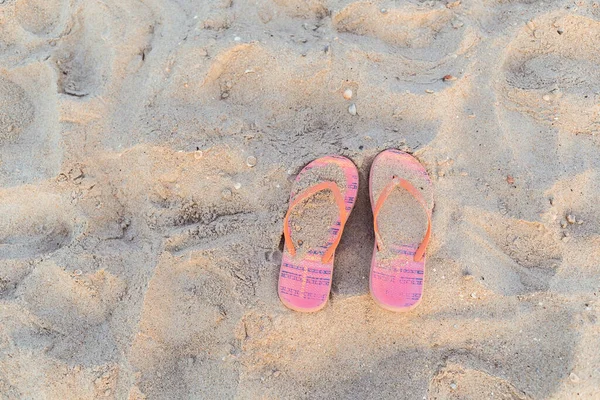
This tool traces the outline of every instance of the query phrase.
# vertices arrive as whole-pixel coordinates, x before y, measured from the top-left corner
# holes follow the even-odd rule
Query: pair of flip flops
[[[423,295],[424,270],[426,258],[425,253],[431,234],[431,215],[433,207],[433,193],[431,181],[424,167],[412,155],[394,149],[381,152],[374,160],[370,171],[369,188],[374,223],[375,241],[370,273],[370,291],[373,298],[381,307],[393,311],[407,311],[417,306]],[[284,236],[285,242],[279,278],[278,292],[281,300],[288,308],[303,312],[313,312],[322,309],[326,305],[331,286],[335,251],[355,202],[358,190],[358,172],[355,166],[349,159],[339,156],[327,156],[313,161],[300,172],[293,184],[288,211],[284,220]]]

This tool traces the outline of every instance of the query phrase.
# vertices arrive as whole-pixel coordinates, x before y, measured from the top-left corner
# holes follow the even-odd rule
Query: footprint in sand
[[[216,99],[218,104],[253,105],[259,113],[264,109],[275,107],[278,102],[286,101],[271,79],[277,82],[282,78],[291,79],[289,76],[285,77],[272,52],[259,43],[239,44],[222,50],[216,54],[208,61],[205,48],[191,47],[185,48],[178,57],[178,64],[173,71],[173,82],[166,90],[170,103],[174,100],[183,106],[192,101],[205,105],[214,104]],[[256,92],[254,87],[260,87],[264,90]],[[293,85],[287,85],[292,90]]]
[[[19,137],[24,130],[30,125],[35,117],[35,112],[33,104],[29,99],[27,94],[22,87],[8,79],[0,75],[0,146],[6,142],[11,141]]]
[[[600,61],[600,56],[597,50],[597,44],[600,40],[600,22],[581,16],[552,13],[536,19],[522,29],[508,47],[502,68],[499,90],[508,108],[527,114],[543,124],[555,127],[564,132],[576,134],[581,133],[596,133],[600,128],[600,69],[596,68]]]
[[[516,388],[509,382],[503,379],[488,374],[482,371],[466,368],[460,365],[454,364],[450,364],[439,371],[429,383],[428,398],[432,400],[438,400],[492,398],[518,400],[528,400],[531,398],[527,394]]]
[[[17,286],[27,275],[31,269],[30,263],[24,260],[2,260],[0,263],[0,297],[2,297],[14,290]]]
[[[51,253],[66,245],[72,240],[73,230],[69,213],[64,210],[71,209],[59,195],[46,194],[27,188],[18,188],[16,189],[7,189],[0,191],[0,259],[23,259]]]
[[[112,310],[116,307],[118,299],[126,291],[125,283],[118,278],[103,270],[98,271],[94,274],[79,275],[70,273],[51,262],[45,262],[37,265],[32,273],[24,279],[17,290],[16,295],[26,303],[28,309],[41,320],[44,327],[53,331],[69,335],[82,335],[89,329],[106,321]]]
[[[56,64],[59,71],[58,88],[60,93],[76,97],[94,96],[102,85],[102,67],[107,64],[101,59],[97,55],[93,50],[79,44],[73,44],[75,45],[62,48],[57,56]]]
[[[395,77],[399,81],[430,85],[442,83],[442,77],[449,75],[458,76],[460,71],[467,63],[464,56],[478,40],[473,31],[458,19],[454,11],[445,7],[408,4],[401,7],[386,9],[384,13],[378,5],[366,2],[353,2],[333,16],[333,26],[341,34],[340,38],[357,43],[364,53],[365,61],[374,63],[380,71]],[[372,39],[378,39],[374,43]]]
[[[150,210],[147,219],[152,228],[163,232],[163,249],[175,256],[189,257],[203,255],[226,260],[219,266],[234,277],[238,293],[253,296],[258,272],[255,263],[250,269],[247,261],[256,255],[256,247],[261,245],[268,249],[269,244],[267,224],[281,226],[275,211],[269,211],[261,191],[269,188],[247,187],[247,176],[252,174],[243,155],[230,149],[216,147],[204,152],[200,159],[197,153],[173,152],[166,150],[156,151],[152,175],[148,180],[146,199],[150,200]],[[138,183],[144,171],[134,175]]]
[[[111,20],[106,15],[106,10],[98,5],[93,4],[83,5],[73,14],[77,22],[70,33],[61,40],[61,44],[53,56],[58,72],[58,89],[59,93],[81,98],[98,94],[110,76],[111,61],[114,55],[114,50],[107,47],[103,36],[113,32],[110,30],[118,28],[110,25]],[[104,15],[99,19],[98,15]]]
[[[17,0],[15,7],[16,18],[23,28],[32,33],[38,35],[47,35],[53,32],[64,23],[66,16],[68,4],[65,0]]]
[[[453,18],[453,13],[446,8],[414,8],[410,7],[405,9],[397,8],[388,9],[384,14],[375,4],[363,2],[356,2],[350,4],[333,16],[333,25],[338,32],[370,37],[408,50],[412,49],[416,53],[421,49],[435,49],[442,50],[438,55],[431,54],[430,57],[438,57],[448,54],[449,50],[458,46],[462,35],[460,30],[454,29],[449,25]]]
[[[223,147],[214,147],[201,152],[174,152],[170,149],[157,147],[152,148],[140,147],[124,153],[118,160],[119,165],[138,165],[141,157],[145,163],[139,170],[132,172],[132,177],[136,182],[145,181],[149,184],[135,187],[143,189],[143,192],[130,192],[129,198],[149,200],[150,210],[145,217],[152,228],[162,230],[168,237],[165,242],[166,250],[179,254],[185,253],[190,247],[210,243],[230,234],[238,233],[240,226],[249,224],[256,207],[248,196],[248,189],[239,182],[245,182],[247,174],[251,173],[243,154]],[[204,179],[197,179],[201,174]]]
[[[192,259],[185,257],[174,257],[165,252],[160,258],[146,293],[138,333],[131,350],[131,363],[139,372],[139,379],[136,383],[140,391],[151,398],[168,389],[168,398],[181,398],[191,391],[203,398],[208,396],[231,397],[234,386],[219,384],[224,380],[238,380],[237,369],[231,360],[238,351],[236,341],[231,341],[229,333],[234,330],[242,316],[242,311],[234,296],[232,279],[220,271],[212,259],[203,257]]]
[[[62,159],[62,147],[59,141],[60,132],[54,82],[56,73],[45,63],[34,62],[8,70],[0,70],[0,186],[20,185],[54,177],[60,167]]]
[[[495,291],[508,296],[548,289],[551,280],[562,262],[563,257],[559,239],[555,233],[543,224],[535,222],[504,218],[495,214],[468,212],[468,216],[456,240],[469,245],[458,245],[465,251],[461,253],[462,264],[466,265],[469,273],[477,278],[487,287]],[[483,248],[488,252],[481,252]],[[468,249],[477,249],[475,252]]]
[[[125,282],[105,271],[99,271],[93,274],[83,274],[67,271],[52,262],[46,261],[30,266],[34,269],[20,284],[7,303],[0,310],[0,335],[2,348],[15,356],[0,358],[0,393],[14,399],[26,397],[25,393],[35,393],[42,398],[103,398],[107,389],[114,390],[118,376],[118,367],[113,363],[118,354],[117,345],[107,323],[125,289]],[[14,384],[16,397],[10,397],[11,391],[4,390]],[[66,378],[64,371],[71,369]]]

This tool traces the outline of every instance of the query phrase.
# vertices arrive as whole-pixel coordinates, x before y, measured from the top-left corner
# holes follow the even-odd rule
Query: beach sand
[[[594,1],[524,0],[440,1],[254,0],[0,0],[0,399],[600,399],[600,52],[600,5]],[[360,169],[360,193],[336,254],[332,291],[328,305],[316,314],[300,314],[284,308],[277,295],[283,221],[293,178],[309,161],[329,153],[349,157]],[[422,303],[413,312],[398,314],[377,307],[367,291],[374,238],[368,192],[368,172],[373,158],[387,147],[410,151],[425,166],[433,181],[435,206]]]

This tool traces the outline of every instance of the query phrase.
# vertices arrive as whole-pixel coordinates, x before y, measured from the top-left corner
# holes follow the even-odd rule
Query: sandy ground
[[[600,200],[600,5],[593,1],[523,0],[441,1],[253,0],[0,0],[0,399],[600,399]],[[376,153],[391,146],[413,152],[432,176],[435,191],[434,234],[429,250],[424,301],[413,313],[396,314],[379,309],[368,295],[368,274],[374,238],[367,189],[368,170]],[[288,311],[276,297],[283,220],[292,179],[307,162],[326,154],[343,154],[355,162],[362,176],[359,197],[338,250],[331,299],[323,312],[307,315]],[[354,90],[351,101],[341,96],[346,88]]]

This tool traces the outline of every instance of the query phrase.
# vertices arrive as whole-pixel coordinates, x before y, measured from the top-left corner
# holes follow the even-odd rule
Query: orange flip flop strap
[[[429,242],[431,233],[431,217],[427,205],[420,192],[408,181],[404,179],[396,177],[393,177],[392,181],[383,189],[376,203],[374,211],[374,228],[378,250],[382,250],[383,244],[378,227],[377,217],[385,201],[395,188],[399,186],[409,192],[419,203],[427,215],[428,221],[427,229],[425,235],[414,256],[414,261],[418,262],[422,260]]]
[[[325,181],[306,189],[294,197],[294,199],[289,207],[284,220],[284,231],[285,245],[292,256],[295,256],[296,250],[292,241],[289,223],[289,217],[293,208],[299,204],[304,200],[317,193],[322,191],[329,190],[333,193],[341,218],[341,225],[334,241],[322,257],[322,261],[326,263],[331,259],[336,248],[340,241],[342,233],[347,217],[345,207],[344,198],[336,183],[331,181]]]

